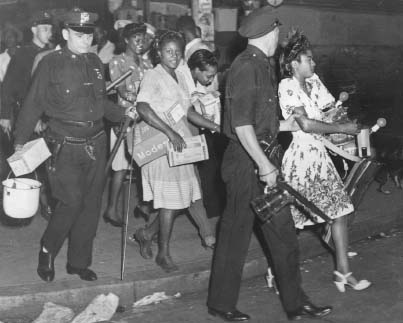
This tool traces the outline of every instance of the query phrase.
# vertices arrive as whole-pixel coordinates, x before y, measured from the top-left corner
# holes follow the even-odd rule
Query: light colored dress
[[[116,56],[110,61],[109,67],[111,80],[113,81],[134,67],[132,74],[121,83],[118,87],[122,89],[122,85],[126,91],[129,91],[136,95],[139,89],[140,83],[144,75],[145,71],[152,68],[151,62],[139,57],[139,64],[137,65],[133,57],[129,56],[124,53]],[[115,171],[126,170],[130,168],[130,162],[126,156],[125,142],[122,142],[119,147],[112,163],[112,169]],[[133,105],[132,103],[126,100],[119,95],[118,96],[118,105],[125,109]],[[112,129],[110,139],[111,148],[112,150],[118,138]]]
[[[348,195],[344,189],[344,185],[321,139],[322,134],[308,133],[299,130],[292,133],[293,139],[284,156],[282,167],[282,173],[286,182],[312,202],[331,218],[337,218],[353,212],[354,208]],[[293,113],[295,108],[303,106],[309,118],[321,121],[325,120],[323,109],[333,104],[335,100],[316,74],[307,80],[307,86],[311,88],[310,97],[302,90],[298,81],[294,78],[287,78],[282,80],[279,85],[279,100],[283,116],[287,118]],[[292,206],[291,211],[297,228],[301,229],[305,226],[323,222],[322,219],[312,214],[308,215]]]
[[[142,169],[143,201],[149,201],[153,200],[154,208],[179,209],[188,208],[191,203],[201,198],[201,191],[199,183],[194,170],[194,165],[190,164],[173,167],[169,167],[167,156],[163,156],[141,167]],[[137,98],[137,102],[144,102],[148,103],[153,111],[164,121],[168,123],[164,113],[170,109],[174,104],[179,103],[184,110],[185,116],[190,106],[189,97],[185,90],[165,71],[161,65],[157,65],[154,69],[147,71],[140,86],[140,91]],[[176,73],[179,83],[184,81],[179,73]]]

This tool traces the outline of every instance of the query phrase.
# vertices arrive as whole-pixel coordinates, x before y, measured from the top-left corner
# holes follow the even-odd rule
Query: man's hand
[[[22,150],[22,149],[24,145],[20,144],[16,144],[14,147],[15,152]]]
[[[276,185],[277,178],[279,174],[278,168],[277,170],[276,168],[272,170],[264,173],[263,172],[259,172],[259,180],[263,182],[270,188]]]
[[[36,125],[34,131],[35,133],[39,135],[40,134],[44,131],[45,131],[47,127],[46,123],[45,123],[41,120],[39,120]]]
[[[10,134],[11,132],[11,120],[7,119],[0,119],[0,126],[5,133]]]

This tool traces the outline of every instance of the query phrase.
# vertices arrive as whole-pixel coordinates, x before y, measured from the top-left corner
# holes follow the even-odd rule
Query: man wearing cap
[[[273,8],[268,6],[253,12],[244,19],[239,30],[241,36],[248,38],[248,46],[234,61],[229,72],[226,87],[226,103],[224,111],[224,132],[229,138],[229,144],[224,154],[222,172],[227,191],[227,205],[221,220],[217,246],[213,263],[207,304],[210,315],[218,316],[227,321],[247,321],[250,316],[237,310],[236,306],[239,294],[242,272],[250,241],[255,216],[250,206],[251,200],[264,192],[261,183],[270,187],[276,184],[278,169],[268,159],[259,145],[259,140],[270,138],[274,141],[279,131],[289,131],[298,130],[294,118],[279,122],[278,114],[276,86],[272,81],[271,75],[274,71],[269,63],[269,57],[273,55],[277,47],[279,32],[279,23]],[[289,208],[285,207],[276,216],[261,226],[262,234],[269,250],[283,307],[290,320],[298,320],[304,317],[321,317],[330,314],[332,307],[318,307],[312,304],[302,289],[299,268],[299,255],[297,238]]]
[[[51,37],[52,27],[51,15],[45,11],[35,12],[31,19],[31,30],[33,35],[32,42],[27,45],[17,49],[15,54],[9,63],[7,71],[5,75],[2,90],[2,108],[0,112],[0,126],[4,132],[11,133],[12,125],[16,118],[26,96],[30,85],[32,68],[35,57],[38,53],[46,49],[46,45],[48,44]]]
[[[92,259],[92,249],[99,217],[104,180],[107,150],[103,119],[105,117],[115,122],[121,120],[125,111],[106,99],[105,83],[102,63],[96,54],[89,53],[97,15],[74,9],[66,14],[62,34],[67,44],[63,49],[50,53],[42,59],[35,73],[35,77],[16,124],[15,139],[16,151],[28,140],[37,120],[43,114],[49,118],[48,126],[45,138],[53,155],[47,160],[47,170],[53,196],[57,199],[57,205],[42,237],[37,273],[45,281],[52,281],[55,275],[54,260],[65,240],[69,238],[66,269],[68,274],[77,274],[82,280],[93,281],[97,279],[96,273],[89,269]]]

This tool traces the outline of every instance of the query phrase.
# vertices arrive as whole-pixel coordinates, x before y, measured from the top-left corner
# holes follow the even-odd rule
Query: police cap
[[[69,28],[77,31],[89,34],[93,33],[95,26],[95,22],[98,18],[98,14],[84,11],[79,8],[74,8],[65,14],[64,19],[64,24],[65,28]]]
[[[37,11],[33,13],[30,20],[31,26],[34,26],[48,24],[52,24],[52,17],[50,13],[46,11]]]
[[[244,18],[238,31],[241,36],[251,39],[259,38],[267,34],[273,30],[273,29],[281,24],[277,17],[278,10],[270,6],[266,6],[259,9],[252,11],[249,15]]]

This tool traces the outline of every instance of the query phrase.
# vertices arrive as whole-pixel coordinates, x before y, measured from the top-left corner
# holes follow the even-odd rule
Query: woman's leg
[[[122,218],[119,216],[117,216],[118,211],[118,207],[117,207],[121,190],[123,185],[124,177],[125,179],[126,170],[120,170],[118,171],[114,171],[111,180],[110,192],[109,196],[108,205],[107,209],[105,213],[105,217],[116,221],[121,222]]]
[[[331,228],[332,230],[332,236],[335,247],[336,265],[336,270],[340,273],[344,275],[350,272],[349,262],[347,257],[348,245],[347,216],[336,218]],[[358,282],[353,276],[348,276],[348,282],[354,285]]]
[[[188,211],[190,215],[196,224],[199,229],[200,235],[203,240],[203,244],[207,247],[213,248],[215,243],[215,236],[209,220],[207,217],[206,209],[205,209],[202,198],[191,204]]]
[[[170,256],[170,247],[169,249],[171,235],[175,219],[178,213],[178,210],[160,209],[159,216],[158,215],[159,220],[158,253],[156,259],[156,263],[164,269],[165,271],[169,272],[179,269],[173,262]]]

